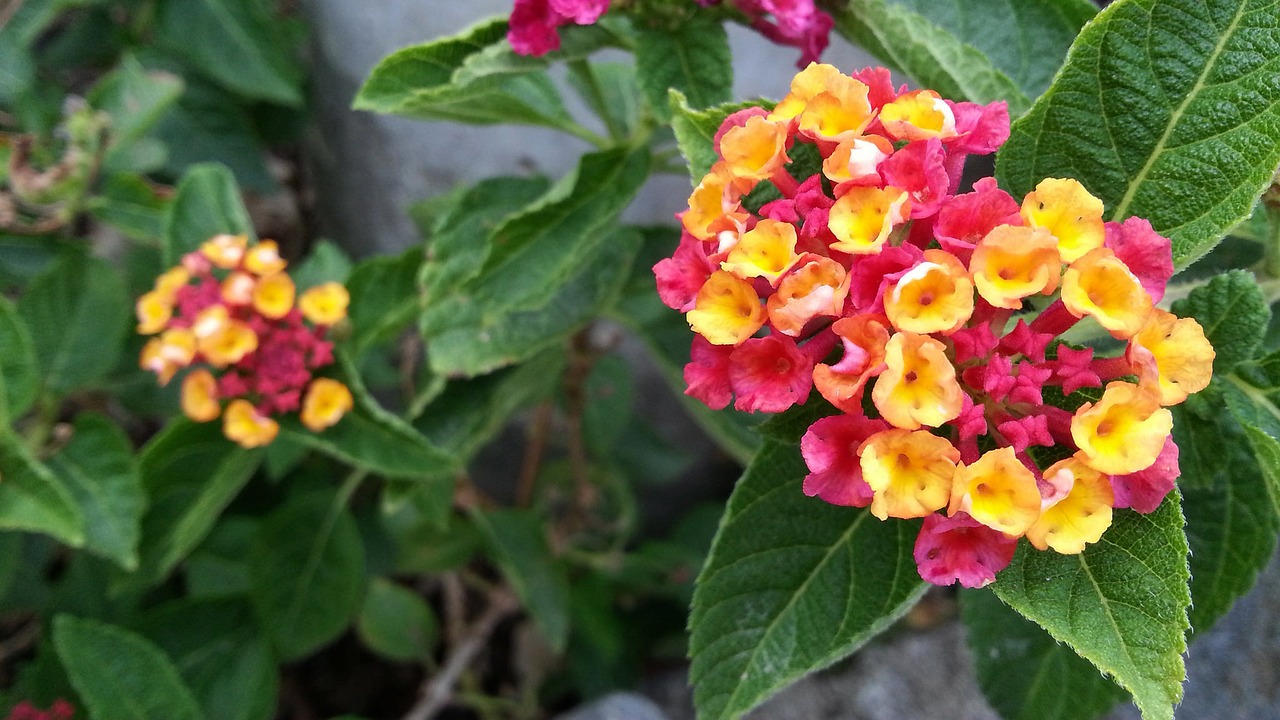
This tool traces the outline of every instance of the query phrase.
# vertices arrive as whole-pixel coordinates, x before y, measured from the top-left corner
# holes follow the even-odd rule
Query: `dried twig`
[[[497,625],[504,619],[519,609],[519,602],[507,589],[499,587],[490,594],[488,604],[483,614],[469,627],[460,643],[452,647],[440,670],[424,684],[419,701],[403,716],[403,720],[429,720],[450,703],[459,677],[474,660],[485,646]]]
[[[527,507],[531,504],[536,482],[549,434],[553,409],[551,403],[543,403],[536,410],[528,428],[526,446],[519,477],[517,483],[515,502],[518,507]]]

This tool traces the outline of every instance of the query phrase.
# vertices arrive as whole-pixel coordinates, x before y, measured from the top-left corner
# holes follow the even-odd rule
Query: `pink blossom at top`
[[[560,48],[560,40],[557,28],[570,23],[585,25],[593,23],[608,10],[610,0],[516,0],[509,21],[508,40],[516,54],[540,56]]]
[[[1155,302],[1159,302],[1163,297],[1168,282],[1174,271],[1171,250],[1171,241],[1155,232],[1148,220],[1138,217],[1130,217],[1122,223],[1109,222],[1105,224],[1105,237],[1104,246],[1110,248],[1132,271]]]

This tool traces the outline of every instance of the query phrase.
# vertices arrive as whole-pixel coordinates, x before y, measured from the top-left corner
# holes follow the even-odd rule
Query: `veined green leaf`
[[[21,439],[6,428],[0,431],[0,498],[0,528],[43,533],[74,547],[82,546],[85,540],[85,518],[73,494],[63,481],[46,466],[31,455]]]
[[[0,424],[7,426],[20,417],[30,408],[36,397],[39,385],[38,368],[32,339],[16,308],[8,299],[0,298],[0,381],[3,385],[0,394]]]
[[[678,147],[690,170],[691,183],[696,187],[718,159],[717,151],[714,141],[715,135],[726,118],[733,113],[743,109],[757,106],[772,109],[775,101],[763,99],[732,103],[726,103],[704,109],[696,109],[690,106],[688,98],[676,88],[669,90],[668,101],[670,107],[672,127],[676,137]]]
[[[699,718],[737,718],[798,677],[844,658],[907,611],[923,593],[923,588],[911,552],[920,523],[907,521],[880,522],[866,510],[832,506],[804,495],[801,487],[806,468],[797,446],[766,441],[732,494],[709,557],[698,579],[690,620],[691,679]]]
[[[1280,518],[1280,440],[1251,425],[1244,425],[1245,434],[1261,468],[1266,490],[1271,504],[1270,509]]]
[[[1055,640],[1035,623],[1023,617],[998,600],[993,593],[984,590],[961,592],[962,617],[967,628],[966,636],[980,686],[986,698],[1005,720],[1094,720],[1127,696],[1124,691],[1069,647]]]
[[[933,23],[931,17],[918,14],[901,5],[888,3],[883,0],[851,0],[836,15],[836,29],[868,50],[886,63],[904,72],[922,86],[936,90],[943,97],[980,103],[1006,100],[1012,117],[1024,113],[1030,102],[1026,94],[982,51]]]
[[[663,119],[669,119],[672,111],[668,103],[668,90],[679,91],[694,108],[706,108],[728,101],[733,83],[733,64],[727,36],[722,23],[708,20],[685,22],[678,29],[646,28],[639,31],[635,50],[637,80],[651,107]]]
[[[1019,198],[1045,177],[1073,177],[1104,201],[1110,220],[1141,216],[1172,240],[1175,265],[1182,268],[1211,249],[1229,229],[1247,217],[1280,162],[1280,95],[1280,29],[1271,0],[1126,0],[1112,4],[1082,31],[1053,85],[1018,123],[998,156],[997,173],[1002,186]]]
[[[1195,319],[1201,326],[1215,351],[1214,375],[1228,374],[1238,363],[1252,359],[1264,335],[1271,318],[1271,311],[1253,276],[1243,270],[1233,270],[1212,278],[1206,285],[1195,288],[1188,297],[1175,303],[1172,308],[1176,314]]]
[[[1173,708],[1181,698],[1185,669],[1182,656],[1186,649],[1187,611],[1191,598],[1188,589],[1187,547],[1179,495],[1175,490],[1156,511],[1146,515],[1127,510],[1116,511],[1114,522],[1100,540],[1078,555],[1062,555],[1049,551],[1039,551],[1022,541],[1013,560],[991,587],[1002,601],[1089,660],[1132,694],[1145,720],[1173,720]]]
[[[168,657],[150,641],[122,628],[93,620],[60,615],[53,622],[54,643],[74,687],[85,703],[94,720],[201,720],[204,716],[191,692]]]
[[[139,526],[145,500],[130,440],[117,425],[101,415],[83,414],[76,418],[71,441],[50,460],[50,466],[75,497],[85,520],[85,546],[87,550],[111,559],[127,570],[136,569],[138,562],[137,548],[140,532]]]

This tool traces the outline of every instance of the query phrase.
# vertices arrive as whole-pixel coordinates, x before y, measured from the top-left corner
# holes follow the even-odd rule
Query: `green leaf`
[[[157,168],[140,162],[144,158],[132,152],[135,146],[155,124],[164,112],[177,101],[183,90],[183,82],[178,76],[164,71],[147,71],[133,56],[125,56],[117,68],[99,80],[91,90],[87,99],[92,107],[108,113],[111,117],[110,140],[103,162],[106,169],[112,171],[127,170],[146,172]]]
[[[1182,268],[1211,249],[1229,229],[1245,219],[1280,163],[1280,144],[1264,139],[1280,136],[1280,91],[1274,81],[1280,70],[1280,34],[1271,0],[1129,0],[1112,4],[1082,31],[1053,85],[1012,129],[1012,135],[998,155],[997,174],[1002,186],[1019,198],[1045,177],[1074,177],[1104,201],[1111,220],[1140,216],[1172,240],[1175,265]]]
[[[672,127],[681,153],[689,167],[692,185],[696,186],[719,158],[713,139],[726,117],[737,111],[752,107],[772,108],[775,102],[763,99],[723,104],[701,110],[690,107],[688,99],[678,90],[672,89],[668,96]]]
[[[1271,505],[1270,509],[1280,518],[1280,442],[1274,437],[1253,426],[1244,424],[1245,434],[1261,468],[1265,487]]]
[[[246,189],[261,193],[277,192],[280,188],[267,165],[267,147],[254,123],[250,110],[240,97],[194,75],[194,70],[185,75],[187,86],[178,102],[159,120],[151,136],[165,144],[167,155],[164,172],[177,178],[201,163],[218,163],[231,170],[239,184]]]
[[[456,468],[455,458],[434,446],[404,420],[382,408],[364,386],[348,359],[342,353],[339,357],[342,370],[340,378],[352,391],[355,407],[335,425],[320,432],[314,432],[304,427],[297,417],[289,416],[280,422],[281,434],[298,443],[352,465],[386,477],[403,478],[448,478]]]
[[[249,548],[261,522],[259,518],[236,515],[223,515],[195,550],[188,556],[183,565],[183,573],[187,592],[190,597],[218,597],[230,595],[247,595],[249,591],[248,568],[247,560]]]
[[[844,658],[907,611],[925,591],[911,555],[919,522],[877,520],[864,510],[832,506],[804,495],[801,486],[807,469],[797,447],[767,440],[732,493],[709,557],[698,578],[690,619],[691,680],[699,718],[736,718],[794,680]]]
[[[140,473],[150,502],[143,517],[139,570],[129,582],[151,584],[162,580],[208,533],[222,512],[253,474],[261,462],[262,452],[245,450],[224,438],[218,423],[197,424],[186,420],[177,420],[168,425],[145,446],[139,458]]]
[[[42,391],[61,395],[94,382],[114,368],[121,352],[131,313],[132,304],[121,276],[102,260],[82,255],[65,256],[36,278],[18,304],[18,312],[31,333],[37,360],[42,374]]]
[[[119,427],[104,416],[93,414],[80,414],[75,421],[71,441],[51,459],[50,467],[66,484],[84,515],[85,549],[113,560],[128,571],[138,566],[137,549],[145,500],[130,440]]]
[[[186,58],[203,73],[240,95],[295,107],[303,104],[301,72],[292,43],[282,40],[281,21],[269,14],[268,5],[257,0],[182,0],[158,3],[155,28],[159,44]]]
[[[73,493],[49,468],[32,457],[23,441],[5,427],[0,433],[0,529],[19,530],[44,533],[68,545],[79,547],[85,542],[85,519]]]
[[[422,660],[431,657],[437,641],[438,625],[434,611],[419,594],[384,578],[373,578],[357,619],[357,630],[364,644],[376,652],[393,660],[402,661]]]
[[[507,24],[505,18],[493,18],[473,26],[455,36],[402,49],[386,57],[374,68],[354,100],[353,108],[422,119],[449,120],[472,124],[519,123],[564,129],[574,127],[575,123],[566,111],[554,84],[542,69],[544,63],[513,61],[506,46]],[[494,56],[502,58],[501,62],[491,62]]]
[[[240,191],[231,172],[223,166],[215,164],[204,164],[191,167],[178,183],[173,203],[165,220],[163,264],[170,266],[177,264],[186,253],[196,250],[207,240],[218,234],[244,234],[254,238],[252,223],[241,199]]]
[[[486,537],[495,561],[551,647],[558,652],[565,650],[569,631],[569,590],[563,567],[551,554],[542,517],[533,511],[508,509],[475,514],[476,524]]]
[[[618,62],[603,62],[591,63],[584,60],[570,63],[568,80],[571,86],[604,123],[612,138],[619,140],[633,136],[639,125],[641,113],[641,96],[634,65]],[[667,102],[664,94],[663,103]]]
[[[1214,375],[1228,374],[1238,363],[1252,359],[1264,335],[1271,318],[1271,311],[1259,287],[1251,274],[1241,270],[1233,270],[1212,278],[1208,284],[1194,289],[1188,297],[1175,303],[1172,309],[1178,315],[1195,319],[1201,326],[1215,351]]]
[[[347,253],[331,240],[320,240],[311,249],[306,258],[291,267],[290,272],[299,293],[318,285],[328,282],[345,283],[352,270],[352,263]]]
[[[258,629],[250,605],[242,598],[187,598],[166,603],[146,613],[136,623],[138,630],[167,654],[200,705],[206,718],[221,720],[268,720],[275,715],[278,682],[276,663],[265,640]]]
[[[201,720],[204,716],[191,692],[168,657],[152,643],[134,633],[115,626],[93,620],[60,615],[53,622],[54,643],[74,687],[85,703],[93,720]]]
[[[7,426],[20,417],[31,407],[37,395],[39,383],[38,368],[32,339],[15,306],[8,299],[0,298],[0,382],[2,386],[0,393],[0,426]]]
[[[1280,350],[1257,360],[1238,364],[1230,374],[1217,376],[1211,386],[1222,391],[1231,414],[1243,425],[1251,425],[1274,437],[1280,437]]]
[[[163,237],[165,217],[170,200],[158,193],[156,187],[140,176],[123,173],[113,173],[104,180],[97,196],[90,199],[88,209],[94,217],[133,239],[151,243],[158,241]]]
[[[993,708],[1006,720],[1090,720],[1101,716],[1128,695],[1069,647],[1058,642],[1036,624],[1022,617],[996,598],[994,594],[985,590],[961,592],[962,616],[967,629],[966,635],[980,687]]]
[[[887,3],[883,0],[850,0],[836,15],[836,30],[856,42],[888,64],[903,71],[921,86],[936,90],[939,94],[950,99],[986,103],[1002,100],[1008,101],[1011,117],[1021,115],[1030,104],[1028,97],[986,54],[931,21],[932,9],[928,17],[915,13],[901,5]],[[991,20],[985,28],[997,27],[998,23]]]
[[[1016,83],[1026,97],[1035,98],[1047,88],[1082,26],[1097,14],[1097,7],[1087,0],[892,0],[894,4],[910,9],[941,29],[946,30],[958,40],[979,50],[1000,70]]]
[[[409,324],[419,311],[420,301],[417,282],[420,269],[424,261],[422,250],[414,247],[399,256],[374,258],[359,263],[352,272],[347,284],[351,299],[348,313],[352,326],[351,345],[357,358],[371,345],[392,338]]]
[[[1179,449],[1180,480],[1190,556],[1192,606],[1190,612],[1190,622],[1195,634],[1205,633],[1242,596],[1250,589],[1273,555],[1280,527],[1280,516],[1272,506],[1269,488],[1244,438],[1249,434],[1221,407],[1209,417],[1197,417],[1184,404],[1173,408],[1175,414],[1174,437]]]
[[[1188,590],[1187,548],[1179,497],[1175,490],[1152,514],[1144,515],[1128,510],[1116,511],[1114,522],[1098,542],[1076,556],[1036,550],[1023,541],[1011,564],[999,574],[992,588],[1000,599],[1112,677],[1133,696],[1145,720],[1173,720],[1173,707],[1181,699],[1185,668],[1182,657],[1186,649],[1187,611],[1191,599]]]
[[[637,81],[650,106],[662,120],[670,119],[672,111],[668,103],[668,92],[672,89],[679,91],[694,108],[707,108],[727,101],[731,95],[733,80],[733,65],[727,34],[722,23],[714,20],[692,20],[683,23],[677,28],[645,28],[638,31],[635,51]]]
[[[358,608],[364,584],[364,552],[357,525],[343,505],[347,497],[326,492],[294,498],[268,516],[260,527],[249,553],[251,591],[250,596],[257,614],[281,657],[287,661],[301,658],[334,639],[347,627]]]

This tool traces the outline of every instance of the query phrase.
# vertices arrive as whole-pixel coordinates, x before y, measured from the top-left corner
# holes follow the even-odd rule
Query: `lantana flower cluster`
[[[834,21],[830,15],[816,7],[814,0],[732,0],[731,4],[744,15],[751,27],[775,43],[799,48],[802,52],[799,67],[817,60],[828,44]],[[516,0],[509,21],[508,39],[516,54],[540,56],[560,48],[559,28],[568,24],[589,25],[595,23],[610,7],[610,0]],[[722,0],[683,0],[705,7],[721,4]]]
[[[1169,407],[1209,384],[1214,353],[1199,325],[1156,307],[1173,272],[1170,243],[1141,218],[1104,223],[1104,204],[1074,179],[1047,178],[1023,198],[1013,198],[989,177],[958,193],[965,156],[992,153],[1009,137],[1006,105],[952,102],[929,90],[894,89],[886,69],[867,69],[846,76],[830,65],[813,64],[797,75],[787,96],[771,110],[755,107],[728,116],[715,138],[718,160],[690,196],[679,247],[654,267],[661,299],[686,317],[696,335],[684,374],[688,393],[711,407],[777,413],[807,400],[814,389],[840,412],[811,424],[800,445],[809,470],[803,491],[837,505],[867,507],[877,518],[924,518],[913,553],[922,578],[937,584],[986,585],[1011,561],[1019,537],[1041,550],[1078,554],[1110,526],[1114,507],[1151,513],[1173,487],[1179,472]],[[1059,341],[1062,334],[1086,318],[1126,345],[1112,358]]]
[[[300,410],[300,419],[308,429],[319,432],[337,423],[353,406],[352,392],[341,382],[314,374],[334,361],[332,343],[326,339],[329,328],[345,318],[349,297],[346,288],[336,281],[319,285],[299,294],[274,241],[265,240],[250,246],[246,236],[218,235],[183,257],[178,265],[160,275],[153,289],[137,300],[138,333],[154,336],[145,344],[140,359],[141,368],[154,372],[163,386],[185,369],[180,392],[183,413],[194,422],[208,422],[222,417],[225,436],[246,448],[268,445],[280,431],[276,417]]]

